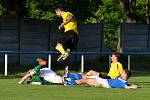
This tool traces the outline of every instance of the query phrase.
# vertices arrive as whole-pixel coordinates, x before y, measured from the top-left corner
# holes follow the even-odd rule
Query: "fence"
[[[9,16],[0,16],[0,50],[22,51],[31,51],[35,52],[40,51],[50,51],[54,52],[55,51],[54,49],[56,41],[60,38],[60,30],[58,30],[58,25],[61,23],[57,20],[53,21],[42,20],[38,19],[22,18],[15,17]],[[83,52],[84,51],[91,51],[100,52],[102,51],[103,43],[103,24],[90,24],[82,25],[84,24],[79,24],[79,37],[80,37],[78,46],[77,51]],[[41,55],[41,54],[34,55],[32,54],[25,54],[27,55],[21,54],[16,54],[14,55],[12,54],[8,57],[12,60],[8,60],[9,64],[17,64],[14,66],[23,65],[32,64],[34,59]],[[0,64],[1,66],[3,62],[3,58],[1,57],[0,57]],[[72,61],[75,62],[76,61],[76,57],[74,56],[71,58],[75,60]],[[94,58],[97,59],[99,58]]]
[[[5,65],[14,63],[18,65],[23,65],[32,64],[34,59],[41,55],[45,55],[49,54],[49,60],[52,56],[50,55],[54,55],[59,54],[54,51],[54,45],[57,39],[59,38],[60,34],[60,30],[57,28],[60,23],[59,21],[50,21],[44,20],[30,19],[18,18],[10,16],[1,16],[0,19],[0,56],[0,66],[5,60]],[[90,24],[82,25],[84,24],[79,24],[79,37],[80,37],[78,45],[77,52],[74,52],[72,57],[73,61],[71,62],[75,62],[77,60],[81,61],[82,71],[84,70],[83,65],[84,67],[84,63],[85,55],[89,55],[89,57],[86,56],[86,60],[93,61],[95,60],[93,59],[99,59],[99,57],[92,57],[92,55],[96,56],[97,55],[101,56],[102,55],[111,54],[107,48],[105,47],[103,39],[104,35],[103,29],[104,30],[103,24],[97,23],[99,24]],[[127,54],[128,56],[128,68],[130,68],[130,55],[139,54],[149,54],[150,50],[150,25],[144,24],[122,24],[121,31],[121,48],[122,46],[124,53],[122,54]],[[80,59],[77,58],[76,55],[81,55]],[[3,59],[3,54],[5,54],[5,59]],[[49,61],[50,66],[52,62]],[[5,51],[3,53],[3,50],[7,50]],[[22,52],[22,51],[26,51],[27,52]],[[43,51],[45,52],[40,52]],[[50,51],[52,52],[47,52]],[[52,57],[53,57],[57,57],[53,56]]]
[[[121,32],[121,46],[125,52],[150,52],[150,25],[148,24],[133,24],[129,23],[131,24],[124,23],[123,25],[122,23]]]
[[[8,71],[7,70],[8,58],[9,56],[7,55],[12,54],[46,54],[50,55],[48,57],[48,68],[52,69],[51,68],[51,62],[52,64],[51,56],[59,53],[57,52],[51,52],[45,51],[35,52],[29,51],[31,52],[27,51],[0,51],[0,54],[4,54],[5,56],[4,55],[5,59],[5,69],[4,73],[6,77]],[[98,56],[103,55],[107,55],[105,54],[109,55],[109,63],[111,63],[110,56],[111,58],[111,53],[113,52],[73,52],[70,54],[75,55],[80,55],[81,61],[81,71],[84,72],[84,65],[85,59],[84,61],[85,55],[100,55]],[[131,55],[150,55],[150,52],[137,52],[139,53],[135,52],[124,52],[126,53],[121,53],[121,55],[125,55],[124,54],[128,55],[128,70],[129,70],[131,69],[130,65],[131,59]]]

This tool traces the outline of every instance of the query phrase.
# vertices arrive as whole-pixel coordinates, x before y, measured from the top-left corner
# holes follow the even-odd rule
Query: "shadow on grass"
[[[21,78],[21,76],[17,76],[15,75],[11,76],[13,75],[9,76],[6,76],[0,75],[0,79],[10,79]]]

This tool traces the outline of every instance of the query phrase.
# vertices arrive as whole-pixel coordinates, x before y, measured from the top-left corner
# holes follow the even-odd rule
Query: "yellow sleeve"
[[[63,32],[66,32],[70,30],[72,30],[76,33],[78,34],[77,26],[77,22],[73,14],[69,12],[64,12],[63,16],[62,14],[63,22],[64,23],[66,23],[68,19],[68,16],[72,16],[73,19],[74,20],[64,25],[65,31]]]
[[[69,12],[65,12],[62,17],[63,17],[63,22],[66,23],[67,21],[68,16],[74,16],[70,13]]]

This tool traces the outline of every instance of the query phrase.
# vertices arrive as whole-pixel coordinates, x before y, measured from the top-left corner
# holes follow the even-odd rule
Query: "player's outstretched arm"
[[[33,76],[35,73],[32,71],[28,72],[27,73],[27,74],[20,79],[22,80],[17,83],[22,84],[23,84],[23,82],[31,76]]]
[[[129,86],[125,86],[125,89],[137,89],[139,87],[137,85],[133,84]]]

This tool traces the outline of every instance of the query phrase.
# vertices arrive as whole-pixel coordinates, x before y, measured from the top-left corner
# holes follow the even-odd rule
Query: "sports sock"
[[[76,79],[74,80],[82,79],[82,75],[80,74],[75,74],[67,73],[67,77],[69,78]]]
[[[66,53],[65,52],[64,48],[63,48],[62,44],[57,44],[56,49],[57,50],[62,54]]]

